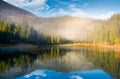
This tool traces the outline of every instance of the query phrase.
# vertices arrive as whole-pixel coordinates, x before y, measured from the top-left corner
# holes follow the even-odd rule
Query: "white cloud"
[[[92,18],[104,20],[109,19],[115,14],[118,14],[114,11],[109,12],[104,14],[98,15],[89,16]]]
[[[73,5],[69,5],[69,10],[70,8],[72,12],[71,13],[72,16],[78,16],[82,17],[86,16],[86,13],[81,9],[80,8],[76,8],[76,6],[72,4]]]
[[[29,6],[27,7],[34,6],[40,6],[45,4],[46,2],[46,0],[33,0],[30,2],[27,0],[3,0],[5,1],[16,6],[22,7],[25,6]]]
[[[50,17],[63,16],[70,16],[81,17],[85,17],[87,15],[80,9],[76,9],[72,10],[72,12],[64,10],[65,9],[60,9],[56,12],[54,12],[50,11],[52,12],[47,12],[46,15],[50,14],[51,15],[46,17]],[[44,14],[43,14],[39,16],[44,16]]]
[[[92,16],[91,14],[84,12],[82,9],[78,8],[75,7],[75,5],[72,4],[72,5],[69,5],[68,8],[69,8],[69,10],[71,10],[71,11],[67,11],[68,10],[60,9],[57,12],[53,12],[53,10],[50,11],[45,13],[46,15],[44,15],[42,12],[40,16],[45,16],[46,17],[46,15],[49,15],[49,16],[47,16],[47,17],[56,17],[56,16],[75,16],[75,17],[87,17],[87,18],[94,18],[95,19],[105,20],[111,18],[112,15],[116,14],[116,12],[112,11],[107,13],[96,15],[93,14]],[[50,14],[50,15],[49,14]]]
[[[50,10],[45,13],[42,12],[42,10],[47,10],[51,7],[50,6],[46,4],[46,1],[48,0],[32,0],[30,3],[29,0],[3,0],[18,7],[22,8],[31,12],[39,16],[49,17],[62,16],[68,15],[69,16],[83,17],[87,17],[92,18],[104,20],[108,19],[114,14],[116,14],[116,12],[112,11],[107,13],[96,15],[92,14],[94,15],[90,15],[90,13],[87,13],[80,8],[77,8],[75,4],[72,4],[68,6],[68,10],[66,10],[62,8],[55,12],[54,11],[56,10],[52,9]],[[88,6],[88,3],[84,3],[83,5],[84,7]],[[78,0],[73,0],[76,1]]]
[[[43,70],[37,70],[33,72],[24,76],[25,78],[29,78],[34,75],[36,76],[40,76],[45,77],[48,75],[46,74],[45,74]]]
[[[112,14],[113,15],[117,13],[114,11],[113,11],[106,13],[98,15],[90,15],[90,14],[85,12],[81,9],[75,7],[75,5],[71,4],[73,5],[69,5],[69,9],[71,9],[73,11],[69,14],[70,13],[67,13],[72,16],[85,17],[97,19],[105,20],[111,18]],[[88,6],[88,3],[84,3],[84,6]],[[62,13],[64,13],[63,11]]]
[[[83,79],[83,78],[79,76],[74,75],[69,78],[73,79]]]
[[[51,14],[52,18],[54,16],[72,16],[81,17],[85,17],[86,15],[87,14],[83,11],[81,10],[83,9],[76,8],[75,5],[71,4],[73,5],[69,5],[68,7],[70,11],[65,10],[61,8],[62,9],[60,9],[56,12],[52,12],[52,11],[47,13],[47,14]],[[48,15],[48,17],[49,17],[49,16]]]

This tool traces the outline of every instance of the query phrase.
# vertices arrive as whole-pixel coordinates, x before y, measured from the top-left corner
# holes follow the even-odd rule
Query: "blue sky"
[[[120,13],[120,0],[3,0],[5,1],[16,6],[29,11],[41,17],[48,17],[63,16],[67,15],[74,16],[85,17],[89,17],[104,19],[108,18],[112,15],[116,13]]]

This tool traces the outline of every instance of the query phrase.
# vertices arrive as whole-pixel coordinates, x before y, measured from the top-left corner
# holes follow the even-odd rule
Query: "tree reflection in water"
[[[2,57],[4,59],[0,59],[0,78],[7,78],[11,79],[16,77],[27,73],[33,71],[37,69],[49,69],[58,71],[63,72],[81,71],[90,70],[98,69],[102,69],[103,70],[109,74],[113,77],[117,79],[119,79],[120,77],[120,57],[119,52],[115,52],[114,50],[110,49],[101,49],[89,47],[49,47],[43,50],[36,51],[38,52],[34,54],[34,51],[32,54],[28,52],[23,52],[19,55],[17,55],[17,52],[13,57],[12,54],[6,53],[12,56],[10,57],[9,57],[5,59]],[[2,56],[3,50],[0,55]]]

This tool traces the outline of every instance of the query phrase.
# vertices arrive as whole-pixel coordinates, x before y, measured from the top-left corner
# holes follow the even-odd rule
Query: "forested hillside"
[[[93,30],[93,35],[92,38],[93,36],[93,41],[91,42],[96,43],[102,43],[113,44],[111,45],[116,44],[120,44],[120,14],[116,14],[118,15],[115,15],[110,19],[103,21],[99,21],[95,27],[96,27],[96,30]]]
[[[24,41],[25,42],[29,42],[29,41],[34,39],[29,37],[33,37],[32,34],[33,32],[34,34],[34,38],[36,35],[34,29],[31,27],[30,27],[26,24],[17,25],[17,24],[5,21],[6,20],[1,20],[0,23],[0,42],[3,43],[16,43]]]
[[[46,32],[45,29],[44,30],[45,32],[41,33],[34,29],[34,27],[30,25],[26,22],[24,22],[20,24],[12,23],[8,21],[4,20],[1,20],[0,23],[0,42],[3,43],[26,43],[39,44],[37,45],[42,44],[54,44],[69,43],[73,43],[71,42],[75,43],[75,41],[70,39],[69,40],[61,37],[60,36],[56,36],[55,34],[53,35],[54,34],[49,34],[45,33],[50,30],[46,28]],[[79,40],[79,38],[77,42],[79,41],[81,43],[98,43],[109,44],[113,45],[116,44],[120,44],[120,15],[118,14],[116,15],[114,15],[111,19],[105,20],[98,21],[100,20],[93,21],[97,23],[94,24],[94,28],[90,31],[86,33],[87,38],[84,40]],[[79,29],[80,32],[78,33],[82,33],[82,29]],[[57,32],[56,29],[54,32],[58,33]],[[82,36],[78,36],[76,37],[80,37]],[[69,27],[68,30],[70,30]],[[41,31],[41,29],[38,30]],[[82,34],[77,34],[80,35]],[[81,27],[80,25],[79,27]],[[63,26],[62,28],[64,28]],[[75,26],[74,28],[76,28]],[[57,29],[57,26],[56,27]]]

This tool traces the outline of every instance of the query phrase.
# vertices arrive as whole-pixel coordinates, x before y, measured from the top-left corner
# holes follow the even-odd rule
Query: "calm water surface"
[[[100,49],[93,47],[52,47],[45,46],[37,48],[33,48],[19,47],[21,46],[15,47],[9,46],[7,47],[0,47],[0,79],[120,79],[120,52],[115,51],[115,50],[103,48]]]

